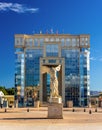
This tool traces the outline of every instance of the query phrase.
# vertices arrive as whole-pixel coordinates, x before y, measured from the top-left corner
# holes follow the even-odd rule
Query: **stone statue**
[[[58,80],[56,74],[57,71],[60,71],[61,65],[56,66],[58,67],[53,67],[43,66],[42,73],[45,73],[46,72],[50,74],[50,90],[51,90],[50,94],[50,98],[55,97],[59,97],[58,86]]]
[[[59,97],[58,84],[58,80],[56,74],[57,71],[60,71],[60,66],[62,65],[60,65],[56,67],[51,67],[49,68],[50,80],[50,87],[51,91],[50,94],[50,98],[55,97]]]

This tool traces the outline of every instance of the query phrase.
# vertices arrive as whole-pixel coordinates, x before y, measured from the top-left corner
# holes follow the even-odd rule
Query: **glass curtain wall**
[[[83,48],[82,47],[80,54],[80,104],[81,106],[85,106],[88,105],[88,98],[90,94],[89,91],[89,75],[90,71],[89,64],[89,49]]]
[[[62,52],[62,57],[66,58],[65,59],[65,100],[68,101],[73,101],[74,106],[78,106],[79,104],[79,88],[80,84],[79,79],[79,57],[80,51],[79,49],[71,50],[63,49]]]
[[[89,40],[89,36],[83,35],[73,36],[69,36],[68,34],[68,37],[60,35],[55,35],[55,37],[49,35],[48,39],[46,35],[46,37],[41,34],[41,37],[36,35],[32,36],[22,35],[17,35],[15,39],[15,46],[16,50],[15,51],[16,55],[15,70],[15,84],[16,90],[15,99],[18,99],[19,107],[26,106],[33,106],[32,102],[35,102],[31,99],[34,99],[34,90],[40,83],[40,58],[44,56],[45,59],[42,61],[45,63],[54,65],[58,63],[59,64],[58,60],[56,59],[62,60],[59,58],[64,58],[65,60],[65,76],[64,74],[65,80],[65,102],[69,101],[73,101],[74,106],[87,106],[88,104],[90,92],[89,87],[90,89],[90,73],[89,75],[90,70],[89,65],[90,67],[89,60],[90,51],[89,46],[90,48]],[[48,73],[47,75],[47,95],[49,95],[50,91],[50,77]]]
[[[40,71],[39,73],[40,67],[39,69],[40,65],[40,56],[41,58],[43,54],[43,50],[41,49],[27,49],[26,52],[26,56],[25,60],[26,58],[25,62],[26,70],[25,74],[26,80],[25,86],[28,87],[26,86],[30,87],[28,86],[33,86],[33,87],[38,85],[39,83],[39,75]]]
[[[15,67],[16,65],[15,70],[15,82],[16,90],[16,94],[18,93],[19,105],[20,103],[19,107],[23,106],[24,94],[25,79],[25,78],[24,74],[25,76],[24,71],[25,73],[24,68],[25,70],[24,65],[24,50],[21,48],[17,48],[16,51],[16,58]],[[14,98],[16,99],[17,97]],[[16,96],[18,95],[16,95],[14,95]]]
[[[49,57],[55,57],[53,56],[58,57],[58,44],[47,44],[46,47],[46,56]]]
[[[39,78],[40,76],[39,77],[40,71],[40,57],[42,57],[43,53],[42,49],[26,49],[25,54],[25,90],[26,88],[25,96],[25,106],[34,106],[34,99],[35,101],[37,97],[36,93],[37,95],[36,88],[39,86],[40,82],[39,84],[40,80]]]

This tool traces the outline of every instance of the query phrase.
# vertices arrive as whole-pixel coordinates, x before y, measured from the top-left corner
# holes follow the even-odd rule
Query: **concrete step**
[[[48,107],[48,102],[44,102],[39,105],[42,107]]]

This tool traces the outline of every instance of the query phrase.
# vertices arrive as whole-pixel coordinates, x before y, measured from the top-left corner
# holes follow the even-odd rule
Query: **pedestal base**
[[[62,98],[60,97],[51,97],[50,99],[49,97],[49,102],[52,103],[62,103]]]
[[[73,101],[67,101],[67,106],[68,108],[72,108],[73,106]]]
[[[48,106],[48,118],[51,119],[63,119],[63,104],[61,103],[50,103]]]

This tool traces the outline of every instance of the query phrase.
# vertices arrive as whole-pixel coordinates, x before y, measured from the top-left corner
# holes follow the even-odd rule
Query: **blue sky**
[[[56,30],[58,30],[60,34],[61,33],[76,34],[90,34],[90,41],[91,47],[90,52],[91,50],[90,57],[90,79],[91,90],[102,90],[102,0],[0,0],[0,85],[7,86],[5,87],[10,87],[14,86],[14,73],[15,65],[14,44],[14,34],[28,34],[39,33],[41,29],[44,34],[47,30],[53,29],[56,34]]]

